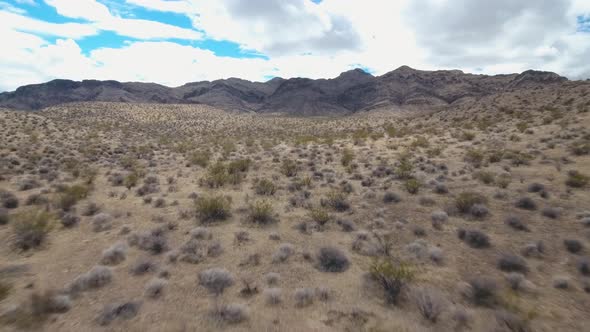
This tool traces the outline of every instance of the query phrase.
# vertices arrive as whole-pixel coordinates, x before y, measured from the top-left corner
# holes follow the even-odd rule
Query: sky
[[[152,82],[173,86],[196,81],[235,77],[256,81],[265,81],[275,77],[332,78],[347,70],[361,68],[374,75],[381,75],[403,65],[425,70],[456,69],[478,74],[514,73],[530,69],[553,71],[572,79],[590,79],[590,0],[230,0],[0,0],[0,91],[11,91],[22,85],[45,82],[57,78],[78,80],[87,79]]]

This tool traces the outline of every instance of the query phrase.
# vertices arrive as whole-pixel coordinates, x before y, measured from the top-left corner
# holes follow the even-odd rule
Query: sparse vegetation
[[[231,201],[229,198],[222,196],[211,196],[209,197],[201,197],[197,199],[196,204],[196,213],[199,220],[203,223],[210,223],[225,220],[231,216]]]

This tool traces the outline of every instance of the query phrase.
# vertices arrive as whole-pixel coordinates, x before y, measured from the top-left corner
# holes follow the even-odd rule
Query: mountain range
[[[76,81],[57,79],[45,83],[22,86],[11,92],[0,93],[0,107],[23,110],[35,110],[70,102],[96,101],[177,104],[205,104],[229,111],[267,113],[283,113],[295,115],[321,115],[348,114],[367,110],[390,107],[437,106],[452,105],[507,91],[522,89],[532,89],[542,86],[567,83],[568,79],[552,72],[529,70],[519,74],[485,75],[468,74],[458,70],[422,71],[403,66],[380,76],[374,76],[360,69],[347,71],[332,79],[274,78],[266,82],[253,82],[235,78],[189,83],[173,88],[153,83],[148,83],[88,80]]]

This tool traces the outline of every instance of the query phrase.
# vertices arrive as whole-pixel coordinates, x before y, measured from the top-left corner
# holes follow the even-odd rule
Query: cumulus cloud
[[[173,38],[180,39],[196,40],[202,38],[202,34],[195,30],[182,28],[172,25],[150,20],[122,18],[113,15],[107,6],[95,0],[45,0],[47,4],[54,7],[59,14],[66,17],[85,20],[91,22],[91,25],[100,30],[113,31],[120,35],[141,39],[169,39]]]
[[[23,84],[43,82],[55,78],[84,79],[88,78],[154,82],[174,86],[193,81],[235,77],[261,81],[273,76],[324,78],[335,77],[343,71],[357,67],[366,68],[378,76],[404,64],[421,69],[455,69],[488,74],[520,72],[529,68],[554,71],[573,79],[590,78],[590,35],[588,25],[590,14],[590,0],[501,0],[484,2],[476,0],[371,0],[362,2],[355,0],[324,0],[317,4],[307,0],[217,0],[128,0],[114,4],[105,0],[39,0],[53,6],[60,15],[71,19],[72,23],[51,23],[27,17],[25,8],[12,1],[11,7],[0,5],[0,35],[6,43],[0,55],[0,90],[9,90]],[[238,58],[216,55],[213,51],[184,42],[180,44],[174,40],[212,39],[235,42],[243,49],[267,55],[263,58]],[[108,30],[134,39],[116,46],[82,50],[80,40]],[[154,12],[154,18],[160,11],[185,15],[194,26],[189,29],[152,20],[131,18],[138,7]]]
[[[537,69],[553,70],[572,77],[577,77],[586,69],[570,64],[575,63],[585,66],[577,61],[576,57],[590,49],[590,35],[576,35],[577,25],[577,16],[589,7],[580,2],[571,0],[524,0],[520,1],[502,0],[484,2],[475,0],[415,0],[405,10],[405,18],[408,25],[413,27],[418,45],[426,54],[426,61],[439,67],[461,67],[471,71],[478,69],[486,73],[517,72],[532,68]]]

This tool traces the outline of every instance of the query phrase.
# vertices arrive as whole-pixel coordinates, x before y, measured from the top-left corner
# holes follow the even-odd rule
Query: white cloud
[[[197,40],[202,38],[202,33],[192,29],[187,29],[168,24],[153,21],[138,19],[132,19],[117,17],[110,12],[108,7],[94,0],[45,0],[48,5],[53,6],[60,15],[71,18],[82,19],[89,21],[94,26],[100,30],[113,31],[120,35],[140,39],[168,39],[173,38],[191,40]]]
[[[354,0],[323,0],[319,5],[307,0],[254,0],[250,1],[226,0],[213,1],[197,0],[128,0],[117,8],[92,0],[47,0],[61,15],[86,21],[82,23],[53,24],[32,19],[6,11],[0,11],[0,35],[7,46],[0,53],[0,89],[13,89],[21,84],[41,82],[54,78],[84,79],[89,78],[155,82],[172,86],[192,81],[237,77],[253,80],[264,80],[267,76],[324,78],[336,77],[340,72],[363,65],[379,76],[403,64],[422,69],[460,69],[465,71],[491,74],[523,71],[529,68],[554,71],[572,78],[589,78],[590,71],[590,33],[577,32],[577,16],[590,17],[590,0],[501,0],[490,2],[474,0],[370,0],[362,2]],[[173,38],[192,39],[202,38],[202,33],[207,38],[237,42],[243,49],[252,49],[267,55],[268,59],[241,59],[216,56],[212,51],[162,40]],[[184,14],[193,21],[195,29],[186,29],[159,22],[119,17],[115,10],[132,15],[134,6],[139,6],[152,10]],[[128,43],[119,48],[103,48],[82,52],[75,40],[98,33],[102,30],[114,31],[121,35],[134,37],[145,41]],[[49,42],[42,37],[48,35],[62,37],[59,42]]]
[[[2,37],[11,35],[10,31],[15,31],[32,32],[40,35],[49,36],[56,36],[76,39],[97,34],[98,32],[96,28],[91,25],[76,23],[65,23],[61,24],[51,23],[26,17],[15,13],[4,11],[0,11],[0,32]],[[14,44],[10,43],[7,43],[8,48],[12,48]],[[2,42],[6,42],[5,37]]]

